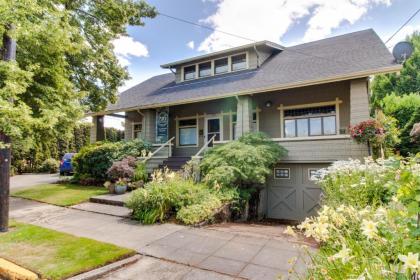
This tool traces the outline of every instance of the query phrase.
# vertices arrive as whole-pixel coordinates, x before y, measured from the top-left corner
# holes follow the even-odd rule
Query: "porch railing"
[[[199,156],[209,147],[210,143],[214,142],[214,140],[216,136],[217,135],[215,135],[211,137],[207,143],[205,143],[201,149],[193,156],[192,155],[192,159],[201,159],[202,157],[203,156]]]
[[[142,161],[144,163],[145,163],[150,159],[154,157],[157,153],[167,146],[168,146],[168,156],[169,158],[172,154],[172,142],[175,138],[176,137],[172,137],[172,138],[168,140],[168,141],[163,144],[162,144],[152,153],[145,157]]]

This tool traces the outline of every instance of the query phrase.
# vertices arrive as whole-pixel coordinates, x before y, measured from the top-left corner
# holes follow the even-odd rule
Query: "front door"
[[[219,141],[222,139],[221,134],[221,119],[218,117],[214,117],[210,118],[207,118],[205,123],[206,127],[205,129],[206,131],[206,142],[210,140],[214,135],[215,137],[214,141]],[[213,142],[209,145],[212,146]]]

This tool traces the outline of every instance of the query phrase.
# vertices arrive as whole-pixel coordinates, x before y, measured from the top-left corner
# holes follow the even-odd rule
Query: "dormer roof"
[[[238,52],[242,51],[247,49],[256,47],[256,48],[264,46],[275,51],[281,51],[285,49],[285,47],[270,41],[265,40],[261,41],[227,49],[206,54],[179,60],[161,65],[161,67],[165,69],[174,68],[178,66],[183,64],[187,64],[212,58],[213,57],[218,56],[229,53]]]

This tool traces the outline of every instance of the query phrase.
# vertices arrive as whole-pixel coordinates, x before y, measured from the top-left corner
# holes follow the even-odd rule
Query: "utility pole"
[[[8,231],[9,207],[10,179],[10,172],[11,150],[11,139],[4,132],[0,131],[0,142],[3,142],[2,146],[5,144],[5,148],[0,146],[0,232],[4,232]],[[16,41],[10,37],[7,31],[11,32],[14,28],[13,24],[6,27],[6,31],[3,35],[3,61],[11,61],[15,60],[16,56]]]

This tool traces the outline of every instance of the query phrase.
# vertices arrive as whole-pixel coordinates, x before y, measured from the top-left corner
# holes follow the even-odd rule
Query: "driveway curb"
[[[91,280],[96,279],[109,273],[119,269],[128,265],[130,265],[136,263],[140,258],[141,260],[142,256],[138,254],[137,254],[133,256],[110,264],[90,271],[77,275],[67,279],[68,280]]]

